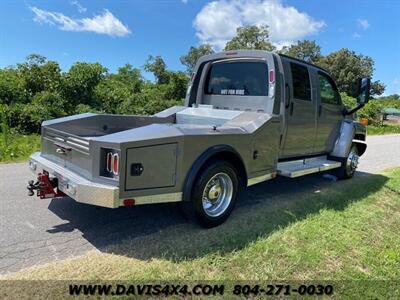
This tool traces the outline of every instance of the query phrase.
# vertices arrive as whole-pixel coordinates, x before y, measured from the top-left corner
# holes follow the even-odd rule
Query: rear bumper
[[[30,156],[29,163],[29,168],[36,174],[37,174],[46,170],[51,177],[57,177],[59,184],[58,188],[67,195],[78,202],[100,206],[111,208],[115,208],[120,206],[121,202],[119,198],[119,188],[116,186],[101,184],[93,182],[41,156],[39,151]]]
[[[30,156],[29,163],[29,168],[36,174],[43,172],[43,169],[47,171],[51,177],[56,177],[58,180],[58,189],[78,202],[99,206],[111,208],[116,208],[124,205],[124,199],[119,198],[119,187],[117,186],[102,184],[91,181],[41,156],[39,151]],[[182,201],[182,195],[181,191],[176,193],[159,194],[134,196],[135,205],[160,203],[175,202]]]

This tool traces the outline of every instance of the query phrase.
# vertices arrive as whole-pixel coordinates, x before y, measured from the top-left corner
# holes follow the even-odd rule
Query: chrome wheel
[[[207,183],[203,191],[202,198],[202,203],[204,211],[208,216],[213,217],[217,217],[223,214],[229,206],[231,202],[233,194],[233,184],[232,180],[228,174],[224,173],[216,173]]]
[[[359,157],[358,152],[356,147],[352,147],[346,161],[346,171],[348,175],[352,175],[356,171],[358,164]]]

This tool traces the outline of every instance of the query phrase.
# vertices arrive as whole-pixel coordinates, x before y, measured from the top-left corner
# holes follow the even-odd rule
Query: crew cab
[[[319,67],[287,56],[265,51],[253,51],[241,50],[208,55],[199,59],[189,82],[184,106],[174,106],[151,116],[112,115],[88,113],[46,121],[42,125],[41,151],[33,154],[29,161],[29,167],[38,177],[37,182],[30,181],[28,187],[30,196],[35,194],[41,198],[70,197],[79,202],[111,208],[125,206],[167,202],[180,202],[185,214],[205,227],[212,227],[220,224],[226,220],[234,207],[240,189],[279,176],[296,177],[318,172],[333,171],[338,178],[351,178],[356,170],[359,158],[366,150],[366,128],[354,120],[354,112],[369,101],[370,78],[359,79],[358,106],[350,110],[344,106],[335,83],[329,73]]]

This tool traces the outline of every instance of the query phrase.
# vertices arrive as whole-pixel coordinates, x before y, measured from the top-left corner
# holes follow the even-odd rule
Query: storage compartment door
[[[168,144],[131,148],[127,149],[126,181],[126,191],[132,190],[167,187],[171,187],[175,185],[176,175],[176,156],[177,144],[175,143]]]

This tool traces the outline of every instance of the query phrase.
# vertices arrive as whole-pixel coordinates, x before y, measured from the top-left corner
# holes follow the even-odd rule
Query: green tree
[[[304,40],[302,41],[298,41],[297,43],[290,46],[289,47],[285,46],[280,52],[286,55],[312,63],[317,64],[320,60],[322,58],[321,51],[321,46],[317,45],[315,41]]]
[[[253,26],[238,27],[236,31],[236,36],[231,39],[225,46],[225,51],[232,50],[246,49],[250,50],[254,49],[272,51],[276,49],[269,40],[269,35],[268,26],[257,26],[253,25]]]
[[[167,100],[168,99],[181,99],[185,98],[186,94],[186,90],[188,82],[188,77],[185,73],[181,72],[177,71],[179,72],[170,72],[170,81],[168,85],[168,91],[166,95]]]
[[[140,93],[144,82],[139,69],[133,68],[131,64],[126,64],[118,69],[117,74],[107,74],[100,82],[95,89],[94,97],[98,103],[98,108],[102,111],[109,113],[117,113],[121,104],[131,98],[134,93]],[[80,110],[85,110],[86,108],[80,106]]]
[[[149,72],[153,73],[156,79],[157,84],[166,84],[169,82],[170,78],[170,74],[167,70],[167,67],[164,61],[161,56],[155,56],[149,55],[149,56],[144,66],[144,69],[148,72]]]
[[[24,103],[28,101],[28,97],[27,92],[25,88],[25,82],[23,78],[19,72],[15,69],[11,68],[0,69],[0,104],[11,104],[20,102],[24,102]]]
[[[35,95],[30,103],[16,103],[8,107],[8,112],[10,127],[17,129],[17,131],[25,134],[34,133],[39,133],[43,121],[60,117],[67,115],[64,109],[64,100],[59,94],[49,91],[43,91],[36,94]]]
[[[379,81],[381,80],[378,80],[371,83],[371,95],[376,96],[378,96],[384,93],[386,86],[386,85],[381,82]]]
[[[35,94],[35,95],[32,100],[31,105],[33,106],[37,106],[45,109],[46,113],[46,114],[49,118],[50,119],[61,117],[66,115],[66,112],[64,110],[65,105],[65,101],[59,93],[50,91],[42,91],[42,92]],[[44,122],[44,119],[40,121],[40,124],[43,120]]]
[[[374,62],[371,57],[356,53],[345,48],[343,48],[324,57],[320,60],[319,64],[330,72],[330,73],[335,79],[339,89],[342,92],[346,92],[349,96],[356,97],[357,95],[357,83],[359,78],[367,76],[372,77],[374,68]],[[372,82],[372,95],[378,95],[384,92],[385,86],[378,81]]]
[[[58,91],[60,87],[61,79],[61,70],[58,63],[54,61],[48,61],[46,57],[36,54],[32,54],[26,57],[26,62],[21,64],[17,64],[17,69],[24,81],[26,91],[30,97],[34,96],[36,93],[41,92],[45,90],[52,91]]]
[[[107,71],[107,69],[98,63],[92,63],[78,62],[73,64],[69,71],[65,74],[63,78],[62,93],[68,104],[67,110],[72,112],[77,104],[86,104],[96,108],[99,104],[94,97],[94,92],[96,87],[104,77]]]
[[[140,69],[136,68],[135,68],[130,64],[125,64],[125,65],[119,68],[117,74],[111,74],[110,77],[113,77],[119,81],[129,86],[129,88],[133,90],[132,91],[136,93],[140,92],[142,86],[144,82],[143,78],[141,74]]]
[[[119,80],[114,77],[108,77],[104,79],[96,86],[94,94],[96,99],[99,103],[99,108],[103,111],[107,113],[114,113],[118,112],[119,106],[125,101],[132,97],[133,93],[133,89],[129,85],[124,82]]]
[[[47,120],[52,118],[46,107],[37,105],[17,103],[9,107],[8,114],[10,127],[15,129],[19,132],[25,134],[35,133],[39,133],[41,124],[43,120]]]
[[[214,52],[210,44],[204,44],[197,47],[190,47],[190,48],[187,54],[180,57],[180,60],[182,64],[186,66],[186,71],[189,75],[192,73],[195,66],[199,58],[205,55],[213,54]]]

